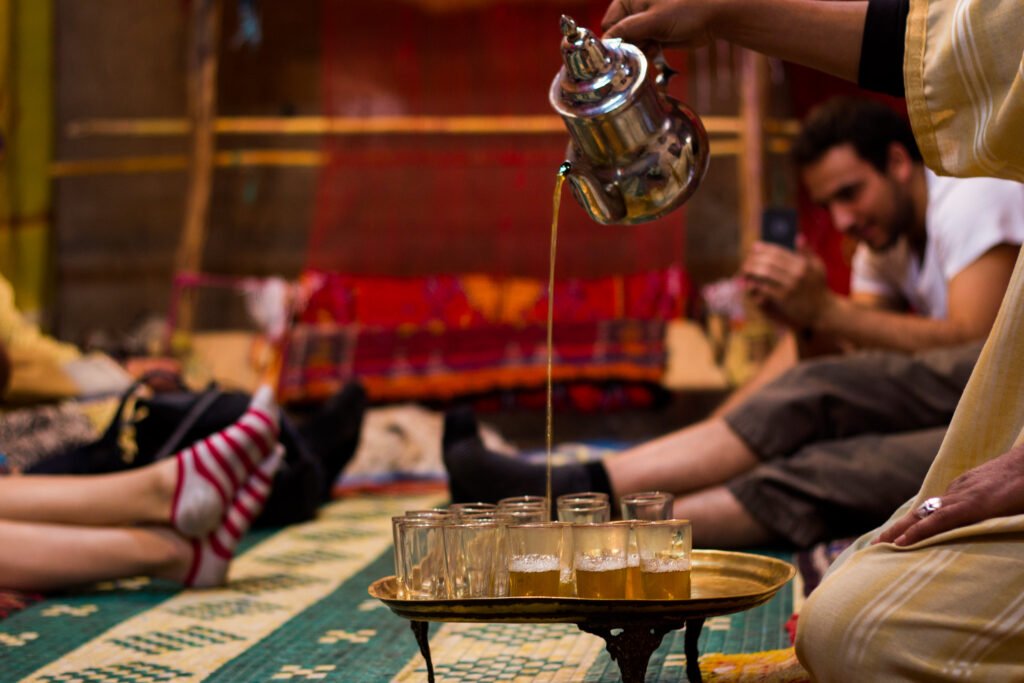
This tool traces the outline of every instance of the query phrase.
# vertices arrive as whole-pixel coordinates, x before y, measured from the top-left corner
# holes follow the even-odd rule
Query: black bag
[[[245,393],[221,391],[214,383],[201,392],[189,392],[176,375],[161,373],[147,375],[137,381],[123,394],[113,420],[100,438],[79,448],[44,459],[28,469],[29,474],[101,474],[147,465],[176,453],[183,448],[234,423],[247,410],[251,397]],[[274,480],[273,489],[261,515],[256,520],[257,526],[278,526],[311,519],[329,487],[320,463],[307,449],[294,425],[282,414],[280,440],[286,451],[285,459]],[[156,392],[151,396],[140,396],[140,389],[159,380],[170,383],[176,390]]]

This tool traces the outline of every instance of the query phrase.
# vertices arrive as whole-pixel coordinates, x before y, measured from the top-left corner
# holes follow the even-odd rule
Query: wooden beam
[[[54,161],[49,167],[50,176],[55,179],[109,175],[168,172],[179,172],[188,169],[189,159],[186,155],[161,155],[155,156],[120,157],[105,159],[86,159]],[[320,150],[255,149],[220,150],[214,154],[214,165],[219,168],[242,167],[280,167],[309,168],[323,166],[330,156]],[[711,146],[711,154],[715,157],[738,156],[743,149],[743,143],[738,139],[716,139]],[[782,138],[769,138],[769,152],[785,153],[789,148],[789,140]]]
[[[197,272],[201,271],[211,191],[214,156],[214,124],[216,116],[216,93],[219,39],[221,19],[221,0],[192,0],[188,56],[187,89],[191,137],[188,161],[186,197],[182,232],[176,254],[175,265],[177,272]],[[188,297],[179,309],[178,326],[187,333],[192,327],[192,302]]]
[[[764,126],[767,96],[767,61],[764,56],[747,50],[740,50],[740,115],[743,125],[740,136],[743,149],[739,161],[739,174],[741,255],[745,255],[760,235],[761,217],[764,209],[765,187],[765,149]]]
[[[219,117],[214,120],[213,129],[217,135],[321,135],[344,136],[371,135],[566,135],[566,129],[560,117],[552,115],[531,116],[421,116],[343,117],[302,116],[296,117]],[[184,136],[192,129],[188,120],[179,118],[100,119],[75,120],[67,125],[66,132],[69,137],[114,136],[142,137]],[[702,118],[709,135],[741,136],[743,130],[743,119],[738,117],[711,116]],[[765,131],[790,136],[799,128],[796,120],[766,120]]]

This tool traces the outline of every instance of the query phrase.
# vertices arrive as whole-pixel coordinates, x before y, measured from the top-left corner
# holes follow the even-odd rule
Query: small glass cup
[[[609,496],[607,493],[599,492],[577,492],[575,493],[564,494],[557,497],[555,502],[568,501],[574,502],[595,501],[600,501],[609,502]]]
[[[538,523],[534,524],[513,524],[508,527],[509,563],[508,567],[510,596],[559,596],[561,578],[563,529],[559,523]]]
[[[577,500],[560,500],[558,502],[557,515],[559,521],[577,524],[605,523],[610,521],[610,503],[606,500],[602,501],[597,499]]]
[[[562,522],[551,522],[561,528],[562,532],[562,542],[561,561],[560,565],[561,571],[558,596],[563,597],[576,597],[575,576],[573,566],[573,551],[574,547],[573,532],[573,524]]]
[[[511,524],[516,524],[544,523],[549,521],[549,512],[547,507],[531,505],[518,505],[499,509],[499,515],[507,518]]]
[[[405,511],[404,516],[406,518],[426,518],[449,519],[453,517],[452,513],[444,509],[433,508],[435,509],[413,510],[409,510]]]
[[[639,524],[635,527],[640,563],[640,575],[641,597],[645,599],[666,600],[689,599],[691,591],[691,577],[692,530],[689,520],[665,520]]]
[[[392,519],[395,548],[396,575],[401,597],[408,599],[442,599],[448,597],[448,582],[444,534],[445,520],[438,518],[413,518],[400,517]]]
[[[471,502],[467,503],[457,503],[449,506],[448,511],[457,518],[467,514],[482,512],[494,512],[498,508],[497,504],[482,502]]]
[[[506,594],[508,557],[506,537],[506,524],[497,520],[470,519],[446,524],[444,528],[444,540],[451,597],[457,598],[499,597]]]
[[[629,527],[621,524],[603,523],[599,524],[573,524],[573,566],[575,575],[576,595],[581,598],[608,599],[623,599],[625,595],[627,567],[627,550]]]
[[[528,495],[509,497],[498,500],[498,508],[504,508],[512,506],[527,505],[540,505],[548,508],[549,503],[547,498],[543,496]]]
[[[631,493],[620,497],[621,512],[623,520],[645,520],[649,521],[666,520],[672,518],[672,508],[675,497],[671,493],[655,491]]]
[[[641,599],[639,556],[635,530],[637,525],[650,523],[639,520],[621,520],[611,523],[628,527],[627,556],[627,574],[625,594],[625,599]]]

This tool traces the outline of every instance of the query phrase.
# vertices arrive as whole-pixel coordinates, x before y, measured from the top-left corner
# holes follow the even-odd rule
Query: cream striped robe
[[[879,532],[869,533],[843,556],[805,605],[798,623],[797,654],[817,681],[924,681],[939,680],[1024,681],[1024,515],[989,520],[934,537],[909,548],[868,544]],[[1024,0],[911,0],[907,31],[904,76],[911,122],[927,164],[939,173],[960,176],[988,175],[1024,181]],[[916,498],[895,513],[891,522],[930,496],[941,495],[954,478],[1024,441],[1024,259],[1019,258],[998,317],[939,452]]]

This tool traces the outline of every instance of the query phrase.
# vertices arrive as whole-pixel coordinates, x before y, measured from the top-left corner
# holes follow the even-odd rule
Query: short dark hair
[[[882,103],[872,100],[847,97],[838,97],[830,100],[816,108],[808,115],[801,131],[795,139],[792,150],[793,158],[799,169],[818,161],[832,148],[845,144],[852,145],[859,156],[881,172],[886,170],[890,145],[894,142],[903,146],[914,161],[922,163],[922,157],[908,121],[901,115]]]

